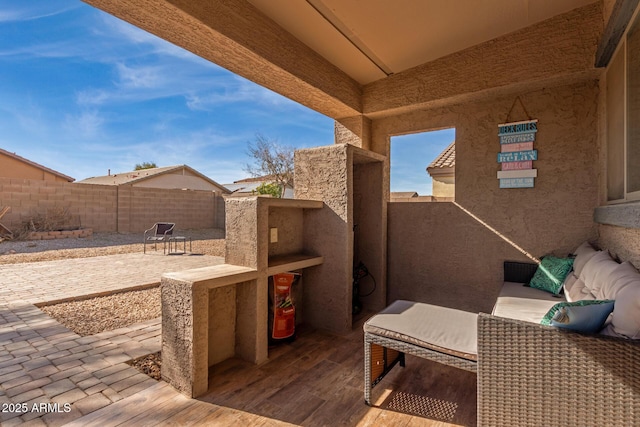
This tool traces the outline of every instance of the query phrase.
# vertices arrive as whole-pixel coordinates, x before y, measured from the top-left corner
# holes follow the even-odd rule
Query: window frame
[[[613,141],[609,139],[610,112],[607,110],[606,117],[607,156],[606,161],[607,173],[605,173],[606,185],[606,204],[616,204],[636,201],[640,201],[640,190],[629,192],[629,146],[630,142],[629,137],[629,74],[629,49],[628,36],[632,28],[638,32],[640,38],[640,7],[635,12],[610,61],[606,68],[607,78],[612,65],[618,58],[619,55],[623,55],[622,77],[624,97],[621,101],[623,114],[623,132],[622,141]],[[609,200],[610,184],[608,171],[610,167],[609,150],[609,146],[613,143],[622,144],[623,160],[623,193],[622,198]],[[608,108],[610,106],[605,97],[605,104]],[[640,139],[635,143],[640,144]]]

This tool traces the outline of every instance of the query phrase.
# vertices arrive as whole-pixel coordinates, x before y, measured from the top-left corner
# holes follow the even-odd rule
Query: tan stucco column
[[[363,115],[359,115],[357,116],[337,119],[334,126],[335,142],[337,144],[345,143],[356,146],[370,151],[371,143],[371,120]]]

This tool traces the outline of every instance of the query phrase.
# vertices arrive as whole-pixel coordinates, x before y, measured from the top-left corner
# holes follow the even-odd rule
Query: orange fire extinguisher
[[[296,273],[281,273],[273,276],[273,295],[272,299],[273,307],[273,324],[271,334],[272,340],[281,340],[293,337],[295,334],[295,307],[292,300],[291,289],[300,274]]]

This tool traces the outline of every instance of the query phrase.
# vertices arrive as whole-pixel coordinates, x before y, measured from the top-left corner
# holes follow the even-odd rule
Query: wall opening
[[[455,128],[444,129],[397,136],[391,137],[390,152],[390,179],[391,201],[455,201]]]

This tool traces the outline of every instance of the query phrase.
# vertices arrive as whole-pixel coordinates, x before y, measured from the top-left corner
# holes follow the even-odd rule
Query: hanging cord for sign
[[[511,115],[515,107],[518,101],[523,110],[528,120],[532,120],[532,119],[525,107],[520,97],[521,96],[516,96],[506,118],[505,123],[509,123]]]

